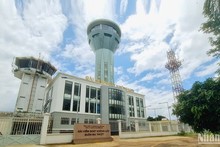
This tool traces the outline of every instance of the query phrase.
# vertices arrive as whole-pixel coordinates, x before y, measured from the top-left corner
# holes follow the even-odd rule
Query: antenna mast
[[[179,68],[180,68],[182,64],[180,60],[177,59],[173,50],[171,48],[171,50],[167,52],[167,57],[168,61],[165,66],[165,68],[167,68],[169,70],[171,79],[172,88],[174,99],[174,101],[176,101],[176,97],[182,92],[184,91],[182,84],[181,75],[180,77]]]

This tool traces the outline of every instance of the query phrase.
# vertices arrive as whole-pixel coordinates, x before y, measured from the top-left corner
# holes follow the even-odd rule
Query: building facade
[[[118,47],[120,41],[121,33],[119,26],[115,23],[109,20],[104,19],[100,19],[94,21],[90,23],[87,29],[88,41],[89,44],[95,54],[95,79],[100,81],[104,81],[110,83],[114,83],[114,54],[116,50]]]
[[[117,120],[125,120],[127,127],[136,120],[142,121],[146,121],[145,102],[144,95],[136,93],[132,90],[122,86],[112,85],[108,85],[105,83],[99,83],[92,80],[84,79],[62,73],[58,73],[56,76],[47,88],[45,105],[44,107],[44,111],[51,114],[53,118],[53,130],[62,130],[64,131],[73,130],[73,126],[75,122],[82,123],[96,123],[96,119],[100,117],[102,124],[113,124],[117,122]],[[117,128],[112,127],[112,131],[117,130]]]

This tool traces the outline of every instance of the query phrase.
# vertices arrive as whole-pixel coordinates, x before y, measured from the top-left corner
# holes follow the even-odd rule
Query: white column
[[[49,119],[50,114],[49,113],[45,113],[44,116],[42,124],[41,131],[40,144],[46,144],[47,131]]]
[[[139,127],[138,120],[135,120],[135,131],[138,132],[139,132]]]
[[[118,125],[119,137],[121,136],[121,120],[116,120],[118,121]]]

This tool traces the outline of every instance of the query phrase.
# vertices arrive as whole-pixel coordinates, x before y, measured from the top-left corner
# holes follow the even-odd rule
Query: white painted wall
[[[71,143],[73,139],[73,133],[68,133],[70,134],[64,133],[66,134],[47,134],[46,139],[46,143],[44,144],[56,144],[67,143]]]

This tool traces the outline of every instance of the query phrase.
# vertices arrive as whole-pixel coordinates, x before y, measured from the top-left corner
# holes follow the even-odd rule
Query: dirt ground
[[[13,146],[7,146],[10,147],[86,147],[84,146],[91,147],[135,147],[133,146],[142,147],[175,147],[179,146],[196,147],[219,147],[220,145],[202,145],[198,144],[197,136],[192,137],[176,136],[168,136],[164,137],[152,137],[133,139],[121,139],[117,137],[112,137],[115,139],[111,142],[98,143],[82,144],[68,144],[50,145],[43,146],[39,145],[27,145],[17,146],[19,145]]]

